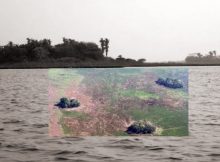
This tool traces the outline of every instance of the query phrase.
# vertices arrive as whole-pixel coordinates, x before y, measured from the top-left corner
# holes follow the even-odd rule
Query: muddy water
[[[48,70],[0,70],[0,162],[23,161],[82,161],[80,162],[92,161],[96,162],[101,161],[155,161],[205,161],[220,161],[220,82],[220,67],[190,67],[189,88],[190,97],[189,102],[189,126],[190,136],[186,137],[97,137],[75,138],[56,138],[48,136]]]

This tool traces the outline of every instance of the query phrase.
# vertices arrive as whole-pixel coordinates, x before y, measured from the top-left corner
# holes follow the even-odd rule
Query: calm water
[[[187,161],[191,162],[200,161],[220,161],[220,82],[220,67],[195,67],[190,68],[189,85],[189,92],[190,96],[189,103],[189,126],[190,136],[186,137],[97,137],[75,138],[56,138],[48,136],[48,70],[0,70],[0,162],[23,161],[71,161],[79,161],[81,162],[92,161],[96,162],[101,161],[155,161]]]

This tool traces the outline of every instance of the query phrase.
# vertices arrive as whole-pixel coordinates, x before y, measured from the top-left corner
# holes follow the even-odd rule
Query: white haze
[[[54,44],[62,42],[62,37],[72,38],[79,41],[86,41],[99,43],[101,37],[106,37],[110,39],[110,56],[115,57],[121,54],[122,56],[136,59],[141,58],[145,58],[149,61],[169,61],[183,60],[190,53],[199,52],[206,53],[210,50],[215,50],[220,53],[220,0],[0,0],[0,44],[3,45],[10,41],[20,44],[25,42],[27,37],[38,39],[46,38],[50,38]]]

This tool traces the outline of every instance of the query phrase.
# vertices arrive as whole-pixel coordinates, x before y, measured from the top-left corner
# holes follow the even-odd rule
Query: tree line
[[[209,63],[207,64],[212,63],[220,63],[220,57],[216,55],[218,54],[217,53],[214,49],[214,51],[209,51],[208,54],[194,53],[189,55],[185,58],[185,62],[188,63],[193,63],[191,64],[198,63],[205,64]]]
[[[51,59],[57,59],[65,57],[71,57],[76,58],[80,60],[84,60],[87,58],[98,60],[103,59],[103,55],[101,49],[95,43],[89,42],[79,42],[72,39],[63,38],[63,42],[59,44],[53,46],[50,39],[37,40],[33,39],[27,38],[27,43],[18,45],[13,43],[14,42],[10,42],[4,46],[0,46],[0,62],[16,62],[31,61],[35,61]]]
[[[12,42],[10,42],[4,46],[0,46],[0,63],[20,62],[43,61],[58,60],[62,59],[67,58],[75,59],[82,62],[84,61],[91,60],[99,61],[106,60],[113,61],[130,62],[143,63],[147,60],[143,59],[135,60],[125,58],[120,55],[119,54],[118,58],[114,59],[110,57],[104,56],[103,48],[101,45],[101,49],[96,43],[90,42],[80,42],[73,39],[63,38],[63,42],[59,44],[53,45],[51,44],[51,40],[49,39],[35,40],[36,39],[27,38],[27,42],[25,44],[21,44],[19,45]],[[106,49],[108,50],[108,43]]]

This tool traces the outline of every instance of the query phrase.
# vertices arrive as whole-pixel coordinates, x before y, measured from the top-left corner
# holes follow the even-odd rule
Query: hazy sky
[[[115,57],[121,54],[125,57],[134,58],[145,58],[149,61],[183,60],[187,54],[197,52],[202,52],[206,53],[210,50],[215,50],[220,53],[220,0],[0,0],[0,45],[6,44],[9,40],[15,43],[24,43],[27,37],[38,39],[46,38],[50,38],[54,44],[62,41],[62,37],[72,38],[79,41],[86,41],[99,43],[100,37],[106,37],[110,39],[110,56]]]

